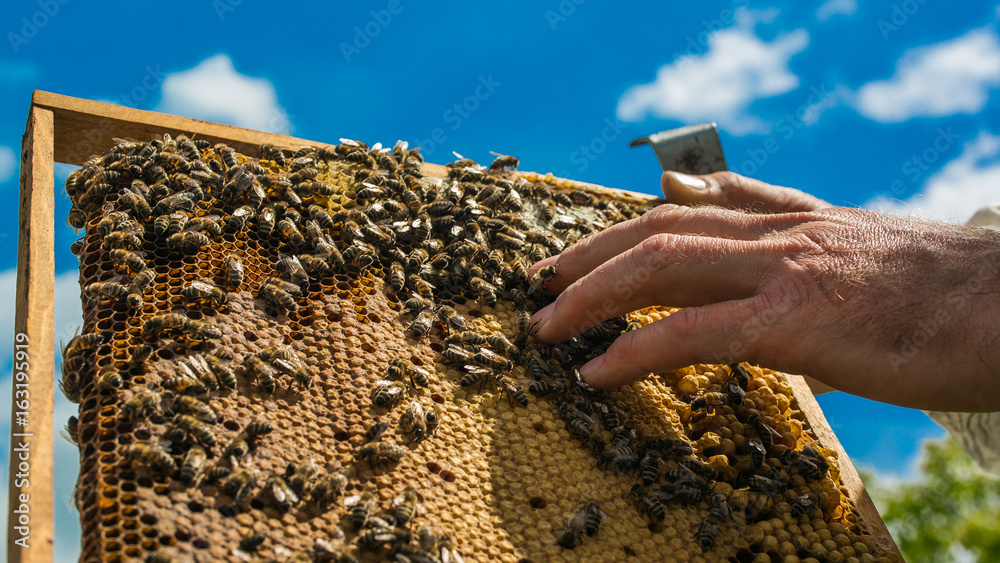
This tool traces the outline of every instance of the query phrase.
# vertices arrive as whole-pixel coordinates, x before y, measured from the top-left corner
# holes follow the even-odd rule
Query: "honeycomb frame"
[[[783,386],[788,388],[788,393],[795,396],[792,402],[798,402],[796,410],[800,412],[803,419],[802,425],[808,432],[810,428],[815,434],[820,446],[827,447],[836,450],[839,446],[822,417],[822,415],[801,379],[794,376],[774,376],[784,378]],[[189,132],[196,132],[205,124],[191,120],[183,120],[180,118],[176,118],[177,121],[183,121],[183,123],[172,123],[172,126],[165,128],[176,133],[180,131]],[[861,521],[873,530],[878,535],[881,522],[878,517],[876,512],[873,517],[869,514],[861,515]],[[841,450],[839,453],[839,461],[841,474],[848,474],[853,473],[853,469],[850,465],[849,461]],[[851,491],[851,497],[860,504],[867,500],[867,496],[862,487],[857,491]],[[554,522],[572,510],[575,503],[569,503],[568,506],[560,506],[560,510],[559,517],[549,518],[551,525],[556,525]],[[510,416],[503,413],[515,412],[503,409],[498,406],[499,411],[494,413],[501,422],[509,422]],[[549,178],[542,178],[535,175],[524,175],[534,181],[541,180],[547,180],[556,184],[565,185],[564,182]],[[715,368],[705,366],[697,367],[698,374],[703,374],[707,373],[717,375],[722,375],[713,371]],[[296,142],[294,139],[282,138],[282,146],[293,146],[307,144],[304,142]],[[445,473],[445,476],[452,475],[454,481],[454,473],[446,466],[438,466],[437,475]],[[888,539],[888,545],[894,548],[887,533],[882,537],[875,538],[881,547]],[[158,118],[166,117],[156,114],[149,114],[149,112],[135,112],[135,110],[128,110],[144,118],[149,117],[145,113]],[[121,109],[111,106],[108,108],[98,108],[106,114],[110,110],[115,114]],[[539,413],[533,413],[532,417],[542,416],[542,426],[546,425],[550,422],[545,420],[543,414]],[[533,504],[541,504],[537,502],[533,503],[529,502],[534,508],[544,510],[548,504],[560,504],[556,503],[546,502],[544,506],[539,507],[533,506]],[[21,308],[22,310],[22,300],[19,300],[18,307],[18,319],[22,319]],[[845,479],[845,483],[849,486],[860,486],[860,481],[852,485],[849,479]],[[22,185],[30,184],[30,178],[27,182],[24,176],[22,176]],[[232,128],[234,133],[243,133],[244,130],[240,130]],[[33,210],[38,206],[28,205],[26,209]],[[86,102],[92,105],[102,106],[105,104],[96,104],[92,102]],[[116,132],[114,136],[122,136],[125,134]],[[65,100],[56,100],[56,102],[65,103]],[[22,205],[24,201],[24,192],[22,192]],[[535,421],[531,424],[538,425],[539,421]],[[258,141],[261,134],[256,134]],[[49,102],[50,108],[52,103],[50,98]],[[572,186],[579,186],[578,182]],[[449,479],[442,479],[447,483]],[[135,114],[129,117],[136,118]],[[22,264],[19,260],[19,269]],[[275,139],[268,138],[267,140],[270,141]],[[224,128],[226,126],[214,126]],[[492,411],[498,411],[495,407]],[[561,505],[567,505],[564,501]],[[18,324],[19,330],[22,325]],[[19,285],[19,296],[21,290]],[[654,317],[656,313],[651,312]],[[436,172],[440,172],[439,168]]]

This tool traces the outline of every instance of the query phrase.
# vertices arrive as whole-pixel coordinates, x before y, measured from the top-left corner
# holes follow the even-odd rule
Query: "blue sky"
[[[0,311],[4,319],[0,342],[12,339],[18,150],[32,90],[37,89],[225,122],[322,141],[346,137],[389,144],[400,138],[424,146],[429,161],[448,162],[452,151],[486,162],[491,150],[520,156],[522,168],[653,194],[658,190],[659,168],[648,148],[628,150],[628,140],[656,131],[706,120],[718,121],[730,168],[772,183],[797,187],[835,203],[962,221],[1000,192],[1000,43],[996,3],[930,0],[793,2],[606,3],[565,0],[443,7],[402,0],[350,4],[302,3],[280,8],[238,0],[201,1],[179,7],[128,2],[103,11],[73,0],[5,2],[0,53],[0,193],[8,205],[0,207]],[[881,473],[907,473],[921,439],[943,434],[924,414],[832,393],[819,399],[852,459]],[[68,340],[80,318],[71,230],[57,228],[57,339]],[[58,479],[58,551],[66,555],[74,552],[75,515],[67,507],[75,470]],[[0,350],[2,419],[0,445],[6,446],[10,350]],[[59,467],[71,468],[73,449],[59,444]],[[60,401],[56,421],[60,427],[73,409]],[[62,199],[56,213],[64,218],[69,205]]]

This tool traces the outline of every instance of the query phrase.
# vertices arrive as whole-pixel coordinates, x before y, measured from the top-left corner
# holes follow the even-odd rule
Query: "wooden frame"
[[[24,399],[14,394],[11,408],[11,447],[27,439],[30,443],[30,480],[35,487],[16,487],[19,460],[12,451],[10,467],[7,562],[46,563],[52,561],[53,532],[53,459],[54,349],[47,346],[53,339],[54,246],[54,162],[81,165],[92,155],[101,153],[115,146],[114,138],[148,139],[165,133],[186,135],[216,143],[225,143],[242,153],[254,153],[263,142],[288,147],[329,145],[324,143],[165,114],[134,109],[35,90],[22,143],[20,184],[15,333],[28,335],[30,367],[25,371],[30,385],[29,409],[20,408],[17,401]],[[900,554],[846,453],[830,427],[803,377],[792,375],[788,379],[796,400],[821,446],[838,451],[842,479],[864,522],[881,548]],[[14,529],[21,494],[30,495],[26,503],[30,520],[30,540],[27,549],[14,545]],[[423,174],[444,178],[447,169],[440,165],[424,163]],[[626,192],[646,200],[655,198],[646,194]],[[25,425],[16,424],[20,415],[28,419]],[[583,184],[591,189],[608,190],[601,186]]]

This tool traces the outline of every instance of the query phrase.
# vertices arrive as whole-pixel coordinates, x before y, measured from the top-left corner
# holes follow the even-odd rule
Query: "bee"
[[[125,459],[134,462],[140,462],[160,473],[170,473],[176,469],[176,464],[172,457],[161,447],[155,444],[143,443],[134,443],[125,448],[124,455]]]
[[[207,393],[208,389],[201,381],[196,378],[192,375],[183,375],[171,377],[164,380],[160,385],[165,389],[180,393],[195,395],[199,395]]]
[[[228,297],[225,291],[215,285],[201,281],[193,281],[181,290],[181,296],[186,300],[190,302],[194,302],[216,307],[220,307],[224,305],[228,302]]]
[[[430,218],[430,224],[432,228],[442,232],[449,232],[456,224],[456,218],[452,215],[445,215],[441,216]]]
[[[279,511],[284,513],[291,509],[291,507],[299,502],[299,497],[290,487],[281,476],[274,474],[268,478],[263,488],[270,500]]]
[[[563,526],[562,533],[557,541],[558,545],[566,549],[573,549],[580,544],[581,539],[586,529],[587,519],[587,513],[584,511],[579,511]]]
[[[289,466],[285,474],[288,474],[287,483],[290,488],[298,495],[304,495],[308,488],[318,476],[320,472],[320,468],[311,459],[298,464]]]
[[[307,273],[326,275],[330,273],[330,267],[327,260],[327,256],[304,254],[297,256]]]
[[[527,406],[528,402],[527,397],[523,389],[510,378],[502,374],[496,374],[496,382],[501,386],[501,397],[505,392],[511,405],[514,402],[522,406]]]
[[[116,369],[109,367],[100,372],[97,377],[98,387],[104,391],[113,391],[122,387],[124,383],[123,379]]]
[[[371,517],[378,500],[377,494],[371,487],[367,487],[358,495],[354,495],[345,499],[345,505],[352,508],[351,513],[351,520],[354,531],[360,530],[365,527]]]
[[[257,216],[257,224],[258,232],[262,237],[266,237],[270,236],[274,229],[275,225],[275,210],[269,206],[263,208]]]
[[[312,498],[315,503],[322,505],[337,497],[348,485],[348,478],[342,473],[338,472],[335,472],[319,477],[310,492]]]
[[[127,297],[129,292],[127,287],[117,282],[111,281],[106,282],[95,282],[88,285],[84,291],[85,296],[91,299],[111,298],[112,299],[122,299]]]
[[[725,393],[708,392],[695,399],[691,403],[691,411],[706,410],[714,410],[718,407],[724,405],[728,402],[728,397]]]
[[[392,262],[389,269],[389,282],[394,291],[398,293],[404,289],[406,280],[405,276],[405,272],[402,264],[398,262]]]
[[[262,159],[271,160],[275,162],[278,166],[283,167],[286,165],[286,160],[282,149],[270,144],[266,143],[259,146],[259,148]]]
[[[384,191],[371,183],[363,182],[360,188],[356,189],[356,199],[377,199],[385,196]]]
[[[402,193],[402,197],[404,204],[411,210],[411,214],[415,215],[420,211],[421,205],[421,201],[418,195],[412,190],[408,188],[405,188]]]
[[[440,321],[455,330],[462,331],[466,331],[468,327],[465,318],[458,314],[453,307],[442,305],[438,307],[436,312]]]
[[[319,225],[325,229],[330,230],[334,229],[335,223],[332,217],[327,210],[320,206],[315,204],[308,206],[308,210],[312,218],[313,218],[317,221]]]
[[[284,311],[294,311],[298,309],[298,305],[292,295],[274,285],[265,284],[259,288],[258,295],[270,302],[277,307]]]
[[[186,191],[176,193],[163,198],[156,205],[156,210],[162,215],[170,214],[178,210],[189,212],[193,212],[195,201],[198,199],[195,193]]]
[[[197,320],[189,320],[189,321],[183,332],[185,332],[185,337],[190,340],[213,339],[221,338],[222,332],[220,328],[208,322]]]
[[[430,235],[431,221],[430,216],[424,213],[420,213],[417,217],[411,224],[413,237],[416,241],[427,241]]]
[[[182,464],[179,477],[182,482],[187,484],[195,480],[198,475],[201,471],[207,459],[207,452],[201,447],[196,445],[191,447],[185,455]]]
[[[279,254],[279,265],[293,283],[301,287],[308,285],[309,277],[298,258],[293,255]]]
[[[190,415],[184,414],[176,414],[172,421],[174,425],[192,436],[204,445],[208,447],[214,447],[217,443],[217,439],[207,424]]]
[[[419,312],[434,308],[434,301],[419,296],[415,296],[405,301],[404,306],[413,314],[419,314]]]
[[[133,273],[141,272],[148,267],[144,259],[136,253],[125,249],[116,249],[111,252],[111,259],[119,267],[123,266]]]
[[[140,417],[145,417],[152,413],[160,406],[161,400],[161,396],[157,393],[150,391],[138,391],[123,404],[120,411],[123,418],[133,422]]]
[[[558,275],[555,266],[546,266],[537,271],[531,279],[530,285],[527,291],[527,295],[532,295],[541,289],[550,281]]]
[[[810,456],[804,455],[805,449],[801,452],[789,449],[784,452],[781,457],[782,461],[794,469],[807,479],[813,481],[822,479],[825,473],[827,468],[825,460],[823,460],[822,465],[816,463],[816,458]],[[817,456],[821,458],[817,451]]]
[[[489,379],[493,375],[493,371],[489,369],[481,367],[470,367],[460,380],[460,385],[463,387],[469,387],[475,385],[479,385],[480,389]]]
[[[635,484],[631,489],[629,494],[633,497],[650,518],[655,521],[662,521],[666,515],[666,510],[664,506],[658,499],[651,495],[649,491],[641,485]]]
[[[417,401],[412,401],[401,416],[399,420],[400,429],[405,433],[412,434],[414,442],[419,442],[427,435],[427,426],[423,406]]]
[[[401,493],[394,498],[395,510],[394,509],[395,522],[397,526],[406,526],[412,519],[414,514],[418,509],[418,496],[415,490],[411,487],[406,487]]]
[[[276,227],[279,233],[288,240],[289,243],[294,247],[301,247],[305,245],[305,238],[296,225],[290,220],[285,218],[278,221]]]
[[[744,509],[745,520],[748,524],[755,521],[772,507],[772,502],[769,496],[765,495],[755,495],[752,499],[748,501]]]
[[[388,376],[399,379],[409,378],[413,386],[429,387],[430,372],[420,367],[416,366],[411,362],[401,358],[397,358],[392,361],[388,369]]]
[[[233,211],[227,223],[229,230],[234,231],[240,231],[244,229],[248,220],[252,219],[256,214],[254,208],[245,204]]]
[[[204,233],[193,231],[183,231],[183,232],[172,234],[167,240],[168,247],[173,250],[191,254],[197,253],[201,247],[209,246],[212,242]]]
[[[650,450],[643,458],[640,464],[640,474],[642,482],[644,486],[649,486],[659,478],[662,464],[663,464],[662,456],[658,450]]]
[[[473,356],[472,360],[477,363],[499,369],[506,370],[510,370],[513,366],[511,361],[505,357],[499,355],[487,349],[479,349]]]
[[[318,538],[316,538],[314,543],[310,561],[315,561],[318,563],[357,563],[357,559],[345,546],[342,541],[332,542]]]
[[[81,335],[77,335],[72,338],[69,343],[64,346],[62,350],[64,361],[79,355],[85,352],[93,350],[97,348],[104,342],[105,338],[104,333],[88,333]]]
[[[256,477],[250,470],[244,469],[229,475],[227,479],[223,482],[223,492],[233,498],[237,507],[246,508],[249,504],[256,482]]]
[[[211,407],[196,398],[187,395],[177,396],[173,404],[173,408],[175,412],[188,414],[196,417],[208,423],[215,424],[217,421],[216,413]]]
[[[709,480],[715,480],[717,477],[717,472],[708,464],[694,457],[689,457],[678,462],[680,466],[682,466],[690,470],[699,476]]]
[[[440,354],[449,362],[455,363],[460,362],[468,362],[472,360],[472,353],[463,347],[452,344],[448,344],[446,348]]]
[[[242,537],[239,543],[238,549],[245,553],[255,553],[261,545],[265,542],[267,538],[265,535],[258,533],[250,533]]]
[[[205,354],[204,360],[217,378],[221,386],[227,389],[236,389],[238,382],[235,373],[229,365],[230,360],[223,358],[216,354]]]
[[[357,539],[358,545],[363,549],[375,551],[384,546],[399,545],[405,545],[409,543],[411,539],[411,534],[407,529],[400,527],[376,526],[364,530],[359,535]]]
[[[71,416],[68,420],[63,432],[61,432],[61,435],[74,445],[79,446],[79,419],[75,416]]]
[[[786,489],[787,483],[780,479],[773,479],[759,475],[752,475],[747,480],[747,485],[751,491],[768,494],[782,494]]]
[[[225,277],[230,286],[239,287],[243,284],[245,274],[243,262],[239,256],[234,253],[229,253],[224,260],[224,271]]]
[[[426,310],[423,310],[418,313],[415,319],[411,324],[409,328],[414,338],[419,338],[428,332],[431,328],[433,318],[430,312]]]
[[[248,356],[244,361],[245,368],[248,375],[253,376],[262,389],[269,394],[273,394],[276,389],[276,384],[274,378],[277,373],[273,367],[257,356]]]
[[[529,335],[533,334],[533,325],[531,321],[531,315],[526,311],[519,311],[516,321],[516,326],[518,333],[517,339],[519,342],[518,347],[523,348]]]
[[[376,466],[380,465],[382,461],[387,460],[394,463],[403,457],[405,450],[396,444],[382,441],[377,441],[364,444],[358,451],[357,457],[367,462],[371,465]]]
[[[708,518],[717,522],[730,522],[734,519],[725,494],[716,492],[712,495],[709,501],[709,509]]]
[[[557,384],[546,381],[536,381],[529,384],[528,389],[529,392],[536,396],[543,397],[555,393],[563,391],[563,388]]]
[[[244,432],[251,438],[255,438],[265,434],[271,433],[273,431],[273,427],[268,422],[257,419],[252,421],[244,428]]]
[[[241,432],[232,439],[223,450],[223,456],[235,460],[239,460],[249,452],[250,447],[249,438],[245,432]]]
[[[366,431],[364,435],[364,442],[367,443],[379,440],[381,437],[389,427],[389,423],[377,420]]]
[[[719,533],[720,529],[717,523],[710,518],[706,518],[702,523],[699,529],[698,535],[699,541],[703,548],[709,548],[714,544]]]
[[[104,247],[110,249],[115,249],[120,248],[132,250],[138,250],[142,244],[142,240],[135,233],[118,230],[112,232],[104,238],[103,243]]]
[[[753,414],[747,420],[747,424],[752,427],[765,450],[770,450],[773,444],[773,437],[781,438],[781,435],[763,420],[760,416]]]
[[[484,304],[490,307],[495,307],[497,303],[497,298],[494,286],[490,284],[480,277],[470,277],[469,284],[472,289],[478,293]]]
[[[187,230],[196,231],[209,234],[217,237],[222,235],[222,228],[219,215],[209,215],[211,216],[196,217],[191,219],[188,224]]]
[[[515,157],[498,153],[492,151],[490,152],[497,157],[489,167],[489,170],[497,171],[498,170],[516,169],[519,164],[519,159]]]
[[[797,519],[811,511],[812,509],[817,507],[817,504],[812,494],[806,494],[796,498],[791,504],[790,513],[793,519]]]
[[[486,345],[496,350],[498,350],[508,355],[514,356],[519,352],[517,347],[512,343],[501,333],[496,333],[485,336]]]
[[[390,407],[396,404],[403,396],[406,390],[406,385],[399,382],[383,380],[375,381],[375,387],[372,393],[372,400],[376,407]]]

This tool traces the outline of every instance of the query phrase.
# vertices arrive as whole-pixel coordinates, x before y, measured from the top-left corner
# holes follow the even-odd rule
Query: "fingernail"
[[[670,171],[665,173],[665,174],[673,184],[677,185],[683,189],[691,191],[705,191],[707,188],[707,182],[701,178],[673,171]]]
[[[555,301],[536,312],[531,318],[532,328],[532,332],[536,332],[547,322],[555,307]]]
[[[580,375],[588,385],[592,385],[595,383],[594,376],[598,374],[604,362],[605,354],[593,359],[580,368]]]

